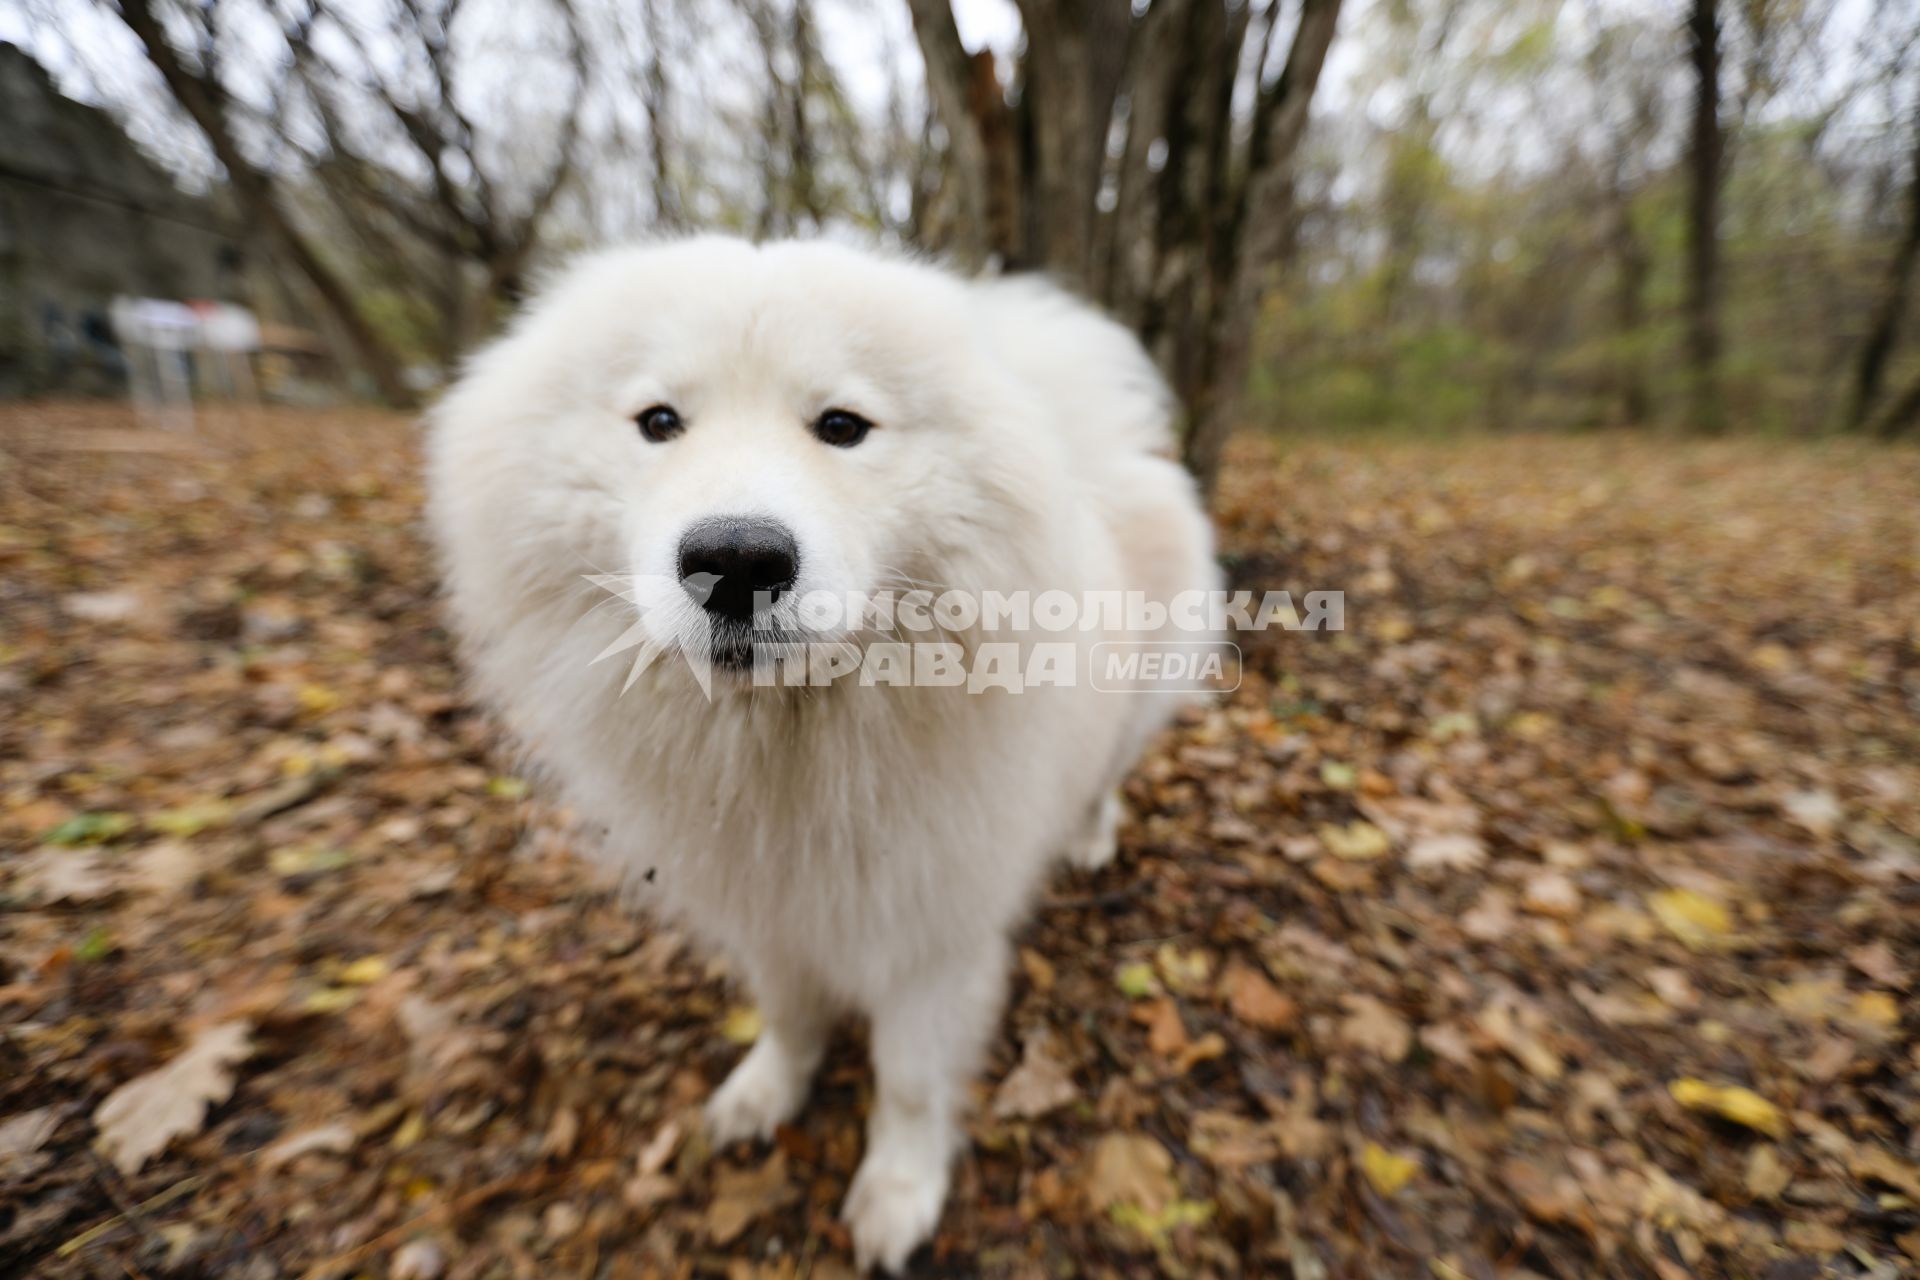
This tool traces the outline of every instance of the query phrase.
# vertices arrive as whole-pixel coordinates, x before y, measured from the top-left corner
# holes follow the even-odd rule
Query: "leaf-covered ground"
[[[1920,453],[1608,437],[1242,450],[1223,505],[1228,563],[1243,586],[1347,591],[1347,631],[1252,637],[1239,691],[1162,743],[1135,775],[1121,860],[1096,876],[1060,874],[1031,923],[948,1213],[920,1275],[1383,1276],[1904,1276],[1920,1262]],[[0,440],[0,1273],[51,1276],[846,1276],[836,1205],[855,1163],[870,1080],[850,1030],[803,1121],[770,1149],[705,1150],[696,1111],[755,1028],[716,968],[622,911],[571,859],[565,817],[539,807],[462,691],[436,618],[410,426],[381,416],[279,414],[213,422],[167,450],[108,407],[7,410]]]

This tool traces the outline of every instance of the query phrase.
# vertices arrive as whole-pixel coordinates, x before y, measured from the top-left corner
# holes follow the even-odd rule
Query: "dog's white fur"
[[[601,858],[633,879],[651,870],[641,893],[733,958],[763,1013],[764,1033],[710,1101],[707,1120],[716,1141],[766,1136],[798,1111],[837,1014],[868,1016],[877,1084],[866,1152],[844,1206],[860,1265],[898,1269],[937,1224],[957,1143],[960,1109],[1001,1007],[1010,933],[1057,854],[1096,866],[1113,851],[1117,782],[1181,700],[1073,688],[968,693],[965,688],[756,688],[724,671],[708,699],[680,661],[655,661],[622,696],[629,663],[592,661],[634,621],[631,610],[585,580],[597,570],[673,576],[680,533],[703,516],[749,514],[787,523],[801,546],[800,590],[877,591],[909,582],[968,590],[1136,590],[1158,599],[1216,585],[1209,528],[1188,477],[1170,460],[1169,395],[1133,337],[1041,282],[965,282],[927,265],[832,245],[697,238],[592,254],[563,274],[473,366],[431,417],[430,506],[455,617],[480,688],[580,812],[611,832]],[[808,427],[829,406],[857,411],[876,426],[855,448],[824,445]],[[678,438],[650,444],[633,423],[653,403],[673,404],[687,426]],[[1125,633],[1046,635],[1087,646]],[[656,607],[665,644],[683,618]]]

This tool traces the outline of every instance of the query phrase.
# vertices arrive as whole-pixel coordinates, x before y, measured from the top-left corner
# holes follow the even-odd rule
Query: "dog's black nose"
[[[749,621],[758,602],[763,608],[792,586],[797,576],[798,550],[794,537],[784,525],[764,518],[718,518],[701,521],[686,532],[680,545],[678,567],[684,590],[711,615],[734,621]]]

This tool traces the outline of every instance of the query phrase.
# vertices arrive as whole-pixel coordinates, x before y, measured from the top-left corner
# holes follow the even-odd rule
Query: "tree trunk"
[[[1721,381],[1719,206],[1723,176],[1724,137],[1720,117],[1721,24],[1716,0],[1695,0],[1689,21],[1690,54],[1696,82],[1689,163],[1691,180],[1688,220],[1688,257],[1686,313],[1692,424],[1697,431],[1716,435],[1726,427]]]
[[[1272,274],[1281,263],[1288,240],[1294,156],[1306,131],[1312,101],[1337,25],[1341,0],[1305,0],[1280,79],[1256,109],[1247,175],[1231,230],[1230,274],[1222,281],[1221,313],[1213,321],[1216,346],[1196,386],[1180,389],[1187,398],[1189,423],[1182,456],[1209,496],[1217,483],[1224,447],[1248,372],[1252,342]]]
[[[1882,390],[1887,366],[1895,344],[1916,264],[1920,259],[1920,109],[1915,112],[1914,174],[1909,183],[1907,221],[1888,282],[1860,356],[1853,396],[1845,424],[1855,430],[1865,426]]]
[[[1870,431],[1885,439],[1894,439],[1913,429],[1920,421],[1920,378],[1915,378],[1906,389],[1872,420]]]
[[[908,0],[913,30],[925,64],[927,88],[936,116],[947,136],[945,172],[941,184],[943,202],[948,203],[952,226],[944,246],[963,266],[976,267],[984,263],[989,255],[990,220],[988,214],[989,164],[981,122],[970,108],[975,67],[961,40],[949,0]]]
[[[1098,292],[1093,263],[1094,226],[1114,104],[1125,66],[1132,9],[1122,0],[1016,0],[1028,36],[1022,101],[1033,127],[1038,189],[1027,193],[1029,201],[1038,203],[1040,244],[1031,247],[1045,267],[1067,283]]]
[[[1621,418],[1627,426],[1644,426],[1652,414],[1643,347],[1647,320],[1646,289],[1650,273],[1650,258],[1633,222],[1631,193],[1616,188],[1612,195],[1610,238],[1616,267],[1615,292],[1616,341],[1619,345],[1617,373]]]
[[[278,203],[269,177],[247,161],[229,129],[219,87],[187,68],[171,47],[149,0],[121,0],[120,14],[141,43],[178,104],[202,131],[223,168],[244,214],[259,226],[292,267],[307,281],[344,334],[384,400],[395,406],[410,406],[415,399],[400,375],[398,363],[357,307],[345,283],[323,261]]]

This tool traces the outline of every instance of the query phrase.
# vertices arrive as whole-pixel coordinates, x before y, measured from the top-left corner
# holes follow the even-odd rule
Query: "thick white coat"
[[[1114,786],[1181,699],[1074,687],[1024,691],[870,687],[848,678],[821,689],[756,688],[723,671],[707,693],[671,651],[694,609],[676,593],[650,601],[650,648],[666,648],[624,691],[633,653],[595,662],[634,623],[633,608],[589,579],[605,572],[671,582],[681,533],[702,517],[752,514],[786,523],[801,547],[797,590],[1140,591],[1158,599],[1216,585],[1209,529],[1188,478],[1171,459],[1170,398],[1132,336],[1064,294],[1037,282],[970,283],[920,263],[827,244],[696,238],[591,254],[551,283],[432,413],[429,502],[453,616],[480,689],[577,811],[609,833],[596,853],[656,911],[682,922],[733,959],[766,1016],[767,1032],[708,1107],[719,1139],[765,1134],[799,1108],[833,1016],[850,1011],[872,1018],[878,1090],[867,1155],[845,1207],[861,1262],[896,1268],[938,1222],[964,1089],[998,1017],[1008,937],[1057,855],[1096,864],[1112,851]],[[876,426],[855,448],[824,445],[808,428],[826,408],[854,410]],[[663,444],[643,440],[633,419],[652,404],[672,404],[686,429]],[[1078,632],[1013,637],[1080,644],[1139,636]]]

